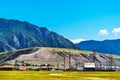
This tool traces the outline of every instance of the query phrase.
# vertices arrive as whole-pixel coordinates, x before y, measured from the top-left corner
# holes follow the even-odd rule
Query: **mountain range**
[[[15,20],[9,19],[10,20],[6,19],[0,18],[0,52],[9,51],[19,49],[33,47],[55,47],[66,48],[70,48],[77,49],[77,48],[72,42],[60,35],[52,31],[49,31],[47,28],[43,27],[39,27],[28,22],[24,21]]]
[[[99,41],[91,40],[87,41],[83,41],[77,44],[76,44],[80,49],[90,51],[94,51],[102,53],[113,54],[120,55],[120,39],[115,39],[117,40],[109,40]]]
[[[71,54],[71,64],[72,66],[76,65],[80,63],[90,62],[94,62],[95,61],[99,63],[103,62],[106,66],[108,62],[109,63],[112,57],[97,53],[98,54],[92,54],[92,52],[87,52],[95,50],[96,52],[107,53],[111,53],[115,54],[120,55],[120,43],[119,45],[120,39],[116,40],[95,41],[94,40],[86,41],[81,42],[75,45],[70,41],[62,36],[52,31],[50,31],[45,27],[41,27],[37,26],[25,21],[14,20],[10,19],[9,20],[7,19],[0,18],[0,53],[1,51],[0,58],[0,63],[13,60],[26,61],[37,61],[37,63],[42,62],[58,62],[62,69],[64,60],[65,58],[66,67],[69,67],[69,57]],[[116,58],[113,58],[113,61],[117,64],[119,63],[120,59]],[[80,50],[73,50],[75,49],[82,49]],[[52,47],[56,47],[55,48],[51,48]],[[70,48],[72,49],[67,49]],[[20,50],[15,50],[18,49]],[[83,51],[86,50],[88,51]],[[49,48],[47,47],[51,47]]]
[[[9,51],[19,49],[34,47],[52,47],[65,48],[80,49],[90,51],[96,50],[94,51],[102,53],[113,54],[120,55],[120,39],[114,40],[94,41],[96,40],[83,41],[75,45],[70,41],[62,36],[52,31],[50,31],[45,27],[41,27],[37,26],[25,21],[14,20],[10,19],[9,20],[7,19],[0,18],[0,52]]]

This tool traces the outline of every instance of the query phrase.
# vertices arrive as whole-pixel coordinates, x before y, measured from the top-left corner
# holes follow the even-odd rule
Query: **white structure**
[[[84,68],[95,68],[95,63],[84,63]]]
[[[84,63],[84,70],[91,71],[95,70],[95,66],[96,68],[95,63]]]

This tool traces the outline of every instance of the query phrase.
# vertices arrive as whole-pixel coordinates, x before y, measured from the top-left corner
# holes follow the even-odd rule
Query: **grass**
[[[34,48],[39,49],[40,48],[51,51],[53,50],[57,52],[69,52],[67,53],[71,52],[75,54],[92,54],[93,52],[82,50],[75,49],[61,48],[47,47],[33,47],[31,48],[27,48],[21,49],[10,51],[11,53],[15,53],[19,51],[19,52],[22,51]],[[112,54],[112,56],[116,58],[120,58],[120,56],[118,55]],[[9,52],[7,52],[0,52],[0,54],[5,54]],[[108,56],[111,54],[104,54]],[[103,53],[98,53],[97,51],[97,54],[101,54]]]
[[[120,56],[113,54],[104,54],[107,56],[111,57],[111,56],[115,58],[120,58]]]
[[[58,52],[62,51],[60,52],[70,52],[78,54],[90,54],[94,52],[92,52],[81,50],[74,49],[62,48],[53,48],[47,47],[43,47],[43,49],[49,50],[53,50]]]
[[[56,67],[61,66],[59,65],[64,64],[63,61],[53,61],[55,62],[51,61],[52,62],[48,61],[41,61],[37,60],[39,61],[24,61],[25,63],[34,64],[50,64],[55,66]],[[61,67],[61,68],[65,68],[63,67],[65,66]],[[32,67],[33,67],[33,66],[32,65]]]
[[[120,72],[71,72],[55,71],[0,71],[0,80],[120,80]]]

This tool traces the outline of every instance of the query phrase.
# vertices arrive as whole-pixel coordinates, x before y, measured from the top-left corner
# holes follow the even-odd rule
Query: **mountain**
[[[25,21],[24,22],[17,20],[11,20],[13,19],[8,20],[6,19],[0,18],[0,52],[6,51],[10,51],[12,50],[25,48],[34,47],[44,47],[42,46],[47,47],[53,47],[68,48],[72,48],[76,49],[77,48],[72,42],[60,35],[54,32],[48,30],[47,28],[43,27],[39,27],[35,25],[29,23]]]
[[[115,54],[120,55],[120,39],[116,39],[118,40],[111,40],[97,41],[92,40],[86,41],[84,41],[77,44],[76,45],[81,49],[89,51],[93,51],[94,50],[98,52],[103,53]]]
[[[113,60],[111,61],[116,65],[120,65],[120,61],[119,56],[116,57],[114,56],[111,58],[111,56],[109,56],[102,54],[97,54],[99,53],[93,54],[93,52],[89,52],[81,50],[68,49],[62,48],[53,48],[39,47],[35,47],[33,48],[29,48],[13,51],[7,52],[3,52],[5,53],[0,54],[1,58],[0,56],[0,63],[7,63],[5,64],[9,63],[12,64],[13,62],[13,65],[15,61],[22,62],[20,61],[24,61],[24,63],[31,64],[41,64],[45,63],[44,64],[48,63],[56,66],[57,68],[59,64],[59,68],[64,68],[64,61],[65,63],[65,68],[69,68],[69,63],[71,63],[71,67],[75,68],[75,67],[79,66],[83,67],[83,64],[87,62],[88,63],[92,62],[96,62],[97,64],[97,65],[101,66],[99,65],[104,66],[102,65],[110,66],[111,59]]]

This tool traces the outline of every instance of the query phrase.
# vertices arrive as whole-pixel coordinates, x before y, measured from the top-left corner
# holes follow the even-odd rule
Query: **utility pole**
[[[111,71],[112,70],[113,62],[113,57],[111,53],[109,59],[110,60],[109,63],[110,61],[109,65]]]
[[[64,71],[65,69],[65,56],[64,58]]]
[[[96,61],[95,54],[96,56],[96,51],[97,50],[93,49],[93,60],[94,64]]]
[[[71,67],[71,54],[69,54],[69,70]]]
[[[78,67],[79,69],[81,67],[80,58],[79,57],[79,62]],[[78,56],[80,57],[82,55]]]
[[[96,59],[96,51],[97,50],[93,49],[93,61],[95,65],[95,69],[97,70],[97,66]]]
[[[73,55],[72,53],[69,53],[68,58],[69,56],[69,67],[70,71],[72,67],[72,60],[71,62]]]
[[[57,68],[59,68],[59,62],[57,62]]]

